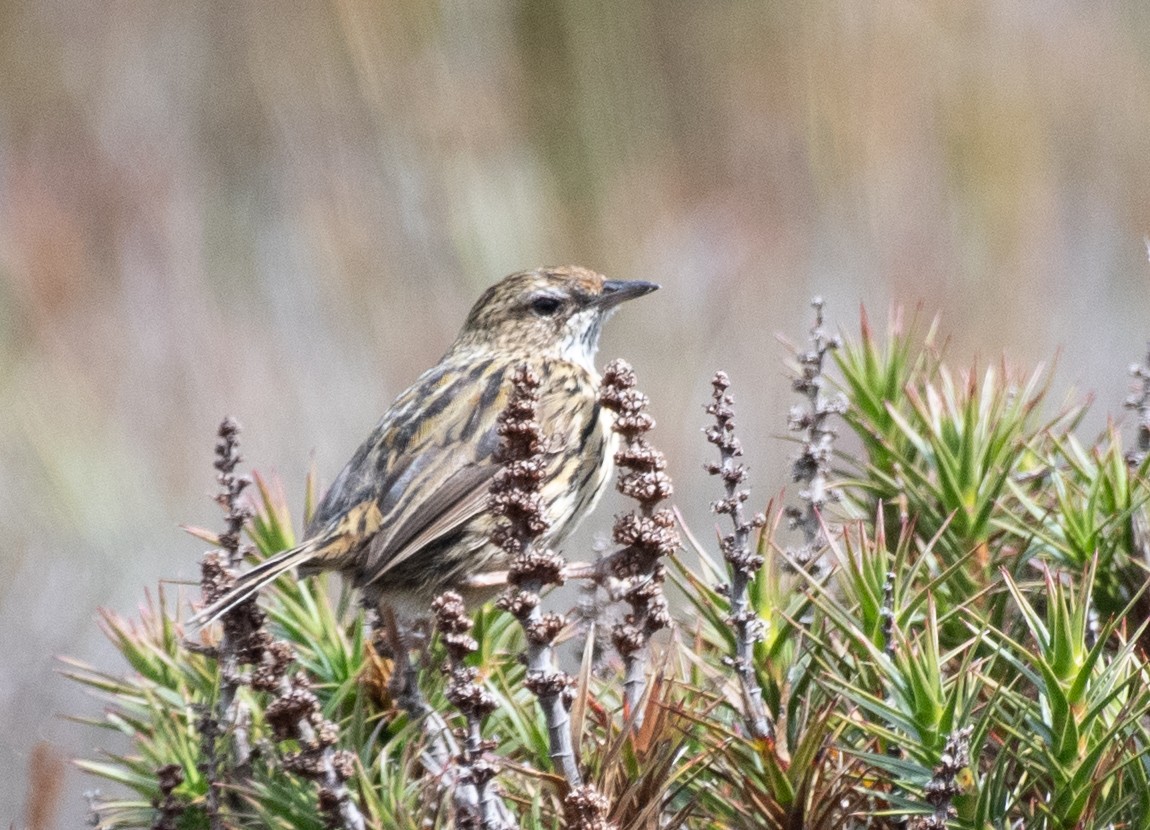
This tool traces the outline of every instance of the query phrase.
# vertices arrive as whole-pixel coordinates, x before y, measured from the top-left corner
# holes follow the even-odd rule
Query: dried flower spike
[[[589,784],[573,789],[564,800],[568,827],[572,830],[616,830],[616,826],[607,819],[610,805],[608,799]]]
[[[792,529],[802,529],[804,545],[787,550],[790,561],[815,573],[821,570],[820,560],[826,543],[820,516],[826,504],[840,500],[840,494],[829,485],[831,460],[836,433],[827,423],[830,416],[844,412],[847,405],[843,396],[828,398],[822,393],[826,383],[824,372],[827,355],[841,346],[841,339],[824,331],[823,299],[815,296],[810,303],[815,311],[815,324],[810,330],[811,347],[809,351],[795,353],[800,374],[792,380],[792,388],[806,397],[806,406],[792,407],[787,426],[793,432],[802,433],[800,452],[792,466],[792,478],[803,486],[799,493],[803,507],[787,507],[786,513]]]
[[[1140,467],[1150,450],[1150,345],[1144,364],[1132,364],[1129,369],[1129,373],[1138,383],[1138,388],[1124,401],[1124,407],[1138,413],[1137,441],[1137,449],[1129,451],[1126,456],[1127,464],[1134,469]]]
[[[354,760],[350,753],[335,749],[339,729],[323,717],[321,706],[304,674],[287,675],[294,656],[290,644],[274,640],[264,627],[265,617],[253,598],[233,606],[221,616],[223,635],[215,650],[222,681],[219,701],[214,711],[206,711],[198,722],[208,784],[208,811],[211,830],[221,830],[225,826],[218,797],[227,782],[216,747],[223,734],[231,735],[232,757],[228,768],[231,778],[246,779],[251,752],[247,736],[251,716],[236,694],[244,683],[274,696],[264,711],[277,739],[298,741],[301,750],[283,757],[283,768],[318,782],[317,802],[329,825],[347,830],[364,830],[365,822],[346,784],[354,772]],[[251,480],[234,474],[240,460],[238,436],[240,427],[232,418],[225,418],[219,429],[215,466],[220,489],[217,500],[225,510],[227,530],[219,537],[224,550],[210,552],[203,557],[201,581],[205,602],[209,604],[229,590],[235,578],[233,569],[247,552],[240,542],[240,533],[251,512],[240,503],[240,495]],[[242,665],[254,666],[249,677],[240,671]]]
[[[526,636],[525,660],[527,667],[526,686],[535,694],[548,726],[551,762],[572,789],[582,784],[571,735],[569,712],[573,679],[555,667],[554,638],[566,622],[556,615],[541,612],[539,592],[548,585],[561,583],[565,560],[553,551],[536,549],[537,540],[548,528],[539,493],[542,479],[542,450],[546,443],[537,415],[540,378],[524,363],[513,372],[511,399],[498,421],[502,442],[495,458],[503,465],[491,485],[490,510],[501,518],[490,537],[512,557],[508,578],[510,585],[496,604],[518,618]]]
[[[957,811],[952,805],[953,799],[963,791],[958,781],[959,774],[970,765],[970,738],[974,727],[968,726],[952,732],[948,738],[938,765],[934,768],[934,774],[925,787],[925,799],[933,807],[933,812],[927,816],[917,816],[909,822],[908,827],[912,830],[945,830],[949,825],[949,820],[957,815]]]
[[[665,472],[666,461],[663,455],[647,441],[646,435],[656,424],[647,411],[648,398],[636,389],[636,374],[624,360],[614,360],[605,369],[600,395],[601,405],[615,413],[614,431],[621,437],[621,445],[615,456],[618,471],[617,488],[622,494],[639,502],[639,509],[617,517],[613,531],[613,540],[622,547],[608,559],[610,575],[621,583],[617,592],[630,606],[629,613],[612,629],[612,642],[623,659],[625,667],[625,703],[638,728],[643,718],[637,708],[645,689],[646,652],[649,640],[655,632],[670,625],[671,619],[662,587],[665,580],[665,567],[661,559],[678,549],[680,541],[672,511],[657,506],[673,494],[672,482]]]
[[[465,664],[465,659],[479,647],[472,635],[473,622],[460,595],[450,591],[437,596],[432,605],[436,627],[448,653],[448,660],[444,670],[449,679],[445,695],[464,717],[463,743],[455,760],[453,796],[456,827],[490,830],[511,830],[514,826],[510,812],[491,783],[499,770],[498,760],[491,755],[492,743],[482,738],[482,722],[497,706],[496,700],[478,680],[479,672]]]
[[[765,516],[758,514],[746,519],[743,507],[750,493],[744,486],[748,469],[736,460],[743,455],[741,446],[735,434],[734,398],[729,393],[730,382],[726,372],[718,371],[712,379],[712,400],[705,410],[715,418],[715,423],[704,430],[708,441],[718,448],[721,462],[705,465],[708,472],[721,478],[725,488],[725,498],[711,504],[712,510],[731,519],[733,531],[722,538],[721,546],[731,580],[725,591],[731,603],[728,621],[735,633],[735,654],[732,662],[742,690],[745,721],[752,736],[758,740],[773,741],[775,736],[774,724],[766,709],[754,664],[754,644],[761,636],[761,622],[755,614],[748,598],[748,586],[764,563],[763,557],[749,548],[750,533],[766,524]]]

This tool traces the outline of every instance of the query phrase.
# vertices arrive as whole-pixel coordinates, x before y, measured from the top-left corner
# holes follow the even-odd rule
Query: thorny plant
[[[726,528],[717,557],[683,524],[688,554],[670,558],[672,529],[655,494],[669,494],[661,457],[647,452],[641,429],[651,422],[624,366],[605,373],[624,431],[620,461],[641,506],[615,529],[619,552],[603,557],[608,569],[634,553],[638,541],[655,542],[620,574],[641,601],[670,561],[686,607],[680,627],[651,640],[662,601],[635,609],[612,640],[642,643],[621,670],[592,673],[591,647],[574,679],[538,659],[565,627],[534,601],[526,625],[490,608],[472,609],[471,620],[446,597],[431,659],[451,669],[423,677],[424,693],[434,711],[466,710],[455,779],[435,775],[421,761],[429,736],[387,697],[386,663],[366,649],[363,616],[349,603],[332,604],[320,582],[281,580],[249,611],[216,641],[185,649],[170,592],[162,591],[136,623],[105,613],[102,626],[132,667],[127,677],[70,662],[67,673],[105,698],[107,713],[93,723],[130,739],[132,751],[80,765],[135,795],[102,799],[91,808],[103,828],[349,827],[335,787],[286,773],[288,765],[335,772],[365,827],[407,830],[467,826],[495,792],[493,780],[467,794],[499,761],[501,802],[519,827],[726,830],[733,828],[1006,827],[1150,827],[1150,686],[1142,595],[1147,461],[1127,453],[1115,428],[1090,444],[1073,435],[1081,407],[1040,422],[1044,383],[1005,370],[959,372],[946,366],[933,343],[934,330],[892,328],[885,343],[864,324],[861,340],[846,338],[834,356],[850,406],[844,417],[863,449],[836,478],[850,521],[822,496],[833,479],[802,488],[803,512],[837,527],[818,540],[823,573],[785,572],[786,545],[776,539],[777,510],[761,528],[746,512],[729,389],[720,375],[710,404]],[[248,533],[263,556],[292,545],[287,510],[260,479]],[[534,547],[529,527],[512,532],[528,566],[514,591],[537,594],[562,565]],[[799,393],[826,389],[830,342],[820,317]],[[816,456],[829,463],[830,414],[815,395],[815,417],[794,419]],[[222,549],[207,588],[225,585],[230,555],[218,536],[201,534]],[[224,437],[221,476],[236,476],[234,433]],[[530,687],[553,694],[560,720],[549,723]],[[766,741],[752,703],[756,683],[775,739]],[[531,489],[508,473],[505,494]],[[515,423],[531,421],[528,389]],[[246,510],[236,494],[224,509]]]

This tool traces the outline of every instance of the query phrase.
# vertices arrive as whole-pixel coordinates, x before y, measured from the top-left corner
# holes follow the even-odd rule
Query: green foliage
[[[846,422],[863,444],[840,483],[851,518],[831,535],[830,573],[815,577],[787,563],[780,531],[771,521],[756,542],[767,563],[749,585],[749,600],[762,628],[753,666],[776,729],[774,740],[754,741],[744,725],[741,687],[728,659],[736,651],[724,565],[718,550],[684,528],[687,547],[669,567],[680,590],[679,628],[656,649],[640,729],[624,713],[617,665],[591,670],[597,628],[586,639],[571,712],[582,769],[612,804],[611,819],[621,828],[857,828],[882,826],[934,813],[929,794],[953,785],[949,826],[959,828],[1059,828],[1116,826],[1150,828],[1150,678],[1146,658],[1146,468],[1129,463],[1113,427],[1089,447],[1073,434],[1082,406],[1042,421],[1046,380],[1040,371],[1017,377],[1004,368],[960,373],[944,365],[933,345],[934,328],[895,327],[881,344],[864,322],[861,338],[837,352],[842,387],[852,404]],[[183,806],[179,827],[208,827],[209,770],[205,767],[204,715],[215,710],[221,683],[215,660],[184,645],[179,598],[165,590],[135,622],[105,614],[103,627],[128,664],[126,675],[69,663],[68,673],[106,702],[106,714],[92,725],[128,736],[131,751],[80,764],[125,792],[100,806],[106,827],[151,827],[156,817],[157,767],[178,763],[185,777],[173,794]],[[350,785],[370,826],[381,828],[451,827],[452,800],[421,767],[425,730],[398,713],[385,688],[390,664],[373,650],[363,617],[346,595],[333,602],[324,581],[284,579],[262,597],[272,634],[287,641],[356,766]],[[524,829],[562,826],[562,783],[549,772],[547,730],[523,681],[521,629],[511,617],[487,607],[476,612],[474,668],[500,705],[483,726],[505,765],[497,780]],[[230,824],[246,827],[320,828],[314,785],[285,772],[281,758],[295,747],[275,740],[264,716],[267,699],[244,687],[239,698],[251,712],[250,741],[256,750],[247,772],[218,794]],[[260,508],[249,529],[260,556],[280,550],[294,540],[290,516],[273,487],[259,481]],[[422,681],[430,705],[455,725],[439,672],[425,671]],[[945,773],[955,737],[969,743],[970,766]],[[227,770],[235,735],[217,742],[216,767]],[[439,666],[443,653],[435,643],[429,663]]]
[[[1044,453],[1045,467],[1038,487],[1023,482],[1011,485],[1020,508],[1005,526],[1042,558],[1081,577],[1097,560],[1093,599],[1100,614],[1119,615],[1134,599],[1146,576],[1146,522],[1144,510],[1150,491],[1147,487],[1145,460],[1135,468],[1125,459],[1119,434],[1111,427],[1096,447],[1085,448],[1072,433],[1051,435]]]

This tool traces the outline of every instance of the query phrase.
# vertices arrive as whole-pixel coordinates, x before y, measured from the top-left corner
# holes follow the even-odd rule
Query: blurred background
[[[1006,356],[1024,366],[1059,355],[1055,388],[1097,392],[1090,430],[1122,412],[1126,365],[1141,358],[1149,335],[1145,236],[1150,230],[1150,5],[1140,2],[948,0],[798,3],[529,0],[249,2],[0,1],[0,791],[0,826],[80,826],[87,783],[62,761],[107,745],[105,734],[63,721],[61,714],[97,715],[100,707],[58,677],[57,653],[121,670],[93,621],[99,605],[131,614],[161,579],[194,578],[202,545],[178,531],[179,522],[219,528],[211,463],[215,428],[225,413],[240,419],[248,464],[281,480],[295,506],[311,459],[329,482],[393,397],[442,354],[480,290],[504,274],[538,264],[576,262],[618,277],[659,281],[664,290],[622,310],[607,329],[601,357],[627,356],[651,398],[683,510],[705,532],[715,485],[699,472],[708,449],[700,434],[711,372],[729,370],[760,505],[787,483],[786,412],[792,401],[777,332],[801,343],[811,322],[810,295],[823,294],[832,325],[856,333],[860,302],[881,325],[892,302],[940,313],[955,364]],[[606,504],[573,548],[608,529],[612,504]],[[33,768],[54,785],[26,795]]]

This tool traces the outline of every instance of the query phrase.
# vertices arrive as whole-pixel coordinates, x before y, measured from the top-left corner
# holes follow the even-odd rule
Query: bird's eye
[[[540,316],[553,316],[558,312],[562,305],[562,301],[557,297],[544,295],[534,298],[531,303],[531,308],[534,313]]]

